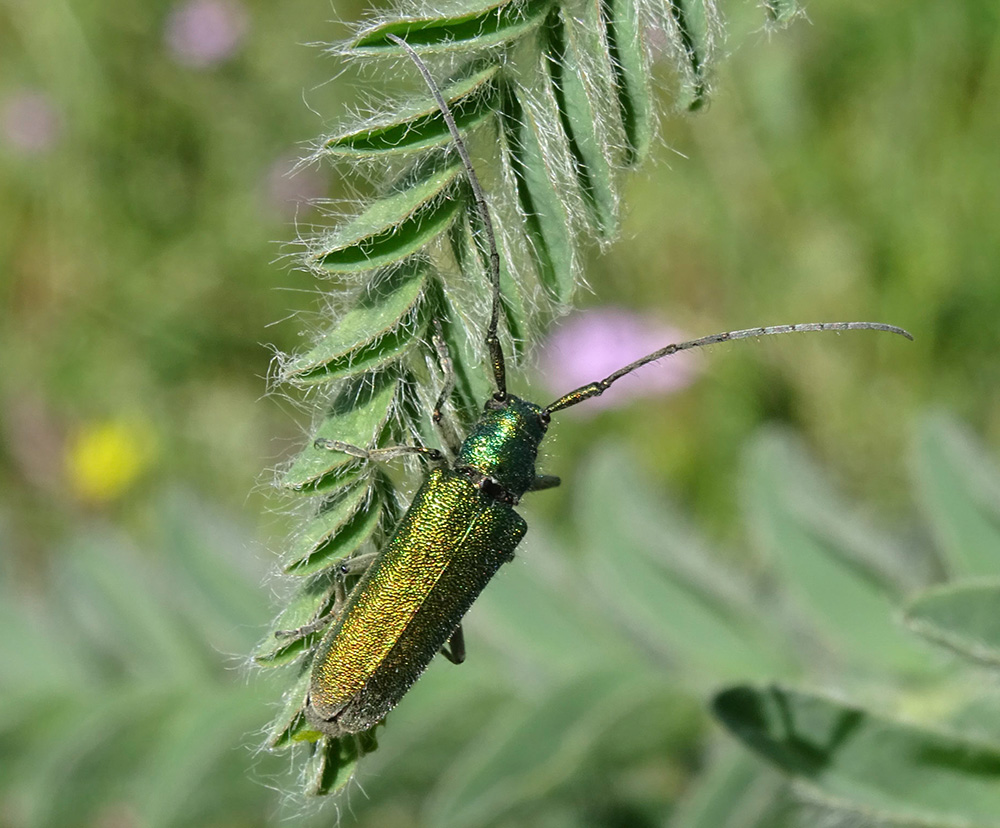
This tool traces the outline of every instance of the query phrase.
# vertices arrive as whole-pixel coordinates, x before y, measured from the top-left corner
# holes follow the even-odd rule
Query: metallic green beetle
[[[549,420],[542,408],[509,395],[504,401],[491,400],[478,424],[463,445],[453,467],[432,469],[389,542],[350,594],[347,603],[315,654],[307,712],[312,725],[328,735],[361,732],[378,723],[396,704],[458,627],[463,616],[501,565],[513,558],[514,550],[527,531],[527,524],[512,508],[535,481],[534,461]],[[448,654],[455,660],[462,660],[457,639]]]
[[[431,470],[393,534],[348,595],[335,602],[330,625],[314,655],[305,712],[310,726],[333,738],[372,729],[397,704],[439,651],[457,663],[465,658],[460,620],[501,565],[511,559],[528,526],[513,508],[526,492],[558,485],[558,478],[536,474],[535,460],[553,413],[601,394],[617,380],[645,364],[677,352],[729,340],[802,331],[867,329],[888,331],[912,338],[905,330],[880,323],[820,323],[759,328],[723,333],[664,347],[597,381],[579,388],[542,407],[507,393],[503,352],[497,334],[499,311],[499,259],[491,220],[481,188],[451,114],[425,66],[403,40],[389,35],[414,61],[435,97],[466,168],[491,253],[492,312],[485,337],[497,389],[451,464]],[[414,451],[438,463],[445,458],[438,450],[420,447],[363,448],[321,439],[316,445],[368,459],[385,458]],[[447,381],[431,417],[437,425],[452,384]],[[442,340],[435,338],[446,372],[450,364]]]

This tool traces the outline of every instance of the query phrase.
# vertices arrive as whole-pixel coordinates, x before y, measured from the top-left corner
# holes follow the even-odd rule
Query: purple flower
[[[203,68],[222,62],[231,56],[240,45],[248,29],[248,17],[243,7],[232,0],[190,0],[173,8],[167,21],[165,35],[166,44],[177,63],[195,68]]]
[[[60,127],[58,114],[48,97],[40,92],[24,90],[16,93],[5,101],[0,109],[0,133],[7,144],[16,151],[22,154],[39,154],[50,150],[58,140]]]
[[[577,314],[559,327],[543,346],[540,362],[546,384],[554,394],[562,394],[593,381],[599,380],[639,358],[671,343],[683,341],[686,337],[682,332],[621,309],[606,307]],[[692,383],[698,371],[698,362],[695,354],[682,352],[650,364],[621,379],[600,397],[588,400],[575,409],[581,413],[621,405],[632,398],[667,394],[685,387]]]

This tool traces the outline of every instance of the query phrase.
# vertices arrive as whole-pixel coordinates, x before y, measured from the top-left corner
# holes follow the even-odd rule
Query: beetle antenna
[[[493,225],[484,193],[450,108],[433,78],[427,66],[412,47],[401,38],[389,32],[385,37],[404,50],[416,66],[432,94],[443,117],[463,164],[472,189],[477,209],[487,238],[489,250],[489,276],[492,293],[491,313],[485,339],[496,384],[496,399],[503,400],[507,397],[505,363],[501,342],[497,334],[501,304],[500,283],[500,259]]]
[[[586,400],[603,394],[614,382],[647,364],[681,351],[693,349],[728,341],[773,335],[817,331],[873,330],[898,334],[912,341],[912,335],[904,329],[883,323],[863,322],[835,322],[831,323],[807,323],[754,328],[720,333],[680,343],[669,345],[637,360],[611,374],[602,380],[582,386],[562,396],[542,410],[550,413],[576,405]]]

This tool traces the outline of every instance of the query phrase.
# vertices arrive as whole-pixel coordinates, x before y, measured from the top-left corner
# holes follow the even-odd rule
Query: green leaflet
[[[576,566],[570,564],[571,550],[561,547],[554,534],[534,525],[530,529],[524,557],[536,563],[526,567],[525,577],[502,576],[497,578],[477,601],[473,618],[474,630],[501,630],[504,650],[516,654],[517,661],[533,675],[556,675],[569,676],[592,672],[595,661],[599,661],[603,669],[629,675],[646,672],[651,664],[647,647],[626,635],[604,615],[594,611],[594,599],[599,597],[590,584],[578,575]],[[539,554],[545,556],[544,565],[537,564]]]
[[[319,796],[335,793],[345,787],[352,777],[359,759],[364,755],[378,749],[374,729],[350,738],[336,739],[325,737],[310,729],[303,712],[310,681],[310,673],[306,662],[302,667],[296,682],[283,697],[283,709],[273,722],[268,733],[267,746],[272,749],[279,749],[297,742],[310,742],[312,751],[304,772],[306,795]]]
[[[287,746],[296,739],[296,735],[307,729],[303,711],[311,677],[308,662],[300,666],[300,673],[296,680],[283,695],[281,712],[274,718],[268,730],[266,744],[268,748],[275,749]]]
[[[685,76],[686,80],[682,103],[689,111],[695,111],[703,106],[707,98],[707,67],[709,28],[705,4],[705,0],[669,0],[669,10],[675,24],[680,49],[687,59]]]
[[[541,800],[558,785],[571,777],[574,770],[589,758],[596,760],[594,745],[608,728],[613,727],[619,716],[627,715],[637,695],[636,683],[622,682],[622,675],[611,673],[588,673],[551,689],[539,703],[534,705],[511,704],[464,757],[460,767],[445,780],[430,808],[427,824],[442,828],[458,828],[469,825],[483,825],[517,807]]]
[[[259,709],[256,705],[235,707],[232,692],[218,691],[206,693],[202,703],[178,711],[158,742],[150,747],[149,755],[144,760],[160,771],[156,774],[140,773],[130,798],[138,824],[146,826],[171,826],[191,824],[188,797],[222,768],[231,767],[234,747],[244,742],[247,732],[259,728]],[[79,797],[71,795],[71,801],[79,802]]]
[[[293,560],[284,567],[284,572],[299,576],[311,576],[286,605],[271,628],[276,631],[294,630],[311,623],[330,609],[334,600],[333,585],[338,574],[335,564],[353,555],[374,536],[380,525],[385,525],[387,514],[394,513],[385,502],[384,491],[388,484],[377,471],[375,481],[358,483],[325,503],[300,535],[293,539],[289,556]],[[296,638],[269,636],[254,650],[254,660],[264,666],[276,666],[292,662],[315,644],[322,632]]]
[[[305,773],[306,782],[305,793],[311,796],[321,796],[335,793],[344,788],[350,780],[361,757],[377,749],[377,741],[373,730],[349,738],[335,739],[324,737],[314,744],[314,751],[308,762]]]
[[[638,11],[634,0],[600,0],[600,14],[604,26],[608,55],[614,75],[614,86],[623,128],[627,141],[627,152],[623,163],[633,165],[641,161],[648,151],[652,136],[653,126],[650,74],[646,62],[645,31],[640,22]]]
[[[367,271],[396,262],[420,250],[446,229],[461,208],[462,199],[457,196],[466,184],[460,163],[453,161],[442,169],[434,169],[422,179],[375,201],[362,213],[320,240],[309,259],[313,265],[329,272],[344,273]]]
[[[575,163],[576,182],[588,208],[599,235],[606,240],[613,238],[618,228],[617,201],[608,147],[602,142],[594,126],[602,119],[599,105],[592,97],[589,89],[582,79],[583,70],[587,62],[585,54],[593,33],[588,34],[585,26],[574,21],[567,24],[563,11],[553,8],[543,30],[545,61],[558,111],[558,117]]]
[[[763,3],[769,23],[778,26],[783,26],[790,22],[799,12],[800,8],[797,0],[764,0]]]
[[[335,380],[354,376],[385,367],[387,363],[397,362],[419,343],[429,321],[427,309],[422,303],[402,319],[399,325],[380,338],[340,359],[330,361],[307,372],[303,372],[294,377],[296,384],[303,385],[323,384]]]
[[[734,747],[723,752],[704,768],[691,791],[687,794],[669,823],[671,828],[776,828],[775,802],[783,785],[781,778],[746,752]]]
[[[937,416],[926,419],[919,430],[916,460],[916,474],[922,509],[929,521],[936,541],[944,556],[949,572],[954,576],[1000,576],[1000,474],[989,460],[989,452],[972,438],[968,431],[946,417]]]
[[[485,247],[484,236],[479,232],[474,238],[470,221],[480,228],[481,222],[474,204],[470,203],[464,220],[456,223],[452,226],[449,237],[453,254],[462,273],[476,279],[488,292],[490,283],[488,273],[489,254]],[[510,342],[506,349],[515,360],[522,354],[524,342],[529,338],[525,325],[528,319],[528,310],[519,283],[511,271],[510,261],[506,253],[502,237],[497,237],[496,242],[500,258],[500,285],[504,320],[510,336]]]
[[[285,571],[297,574],[310,574],[301,570],[301,565],[336,541],[341,531],[354,517],[360,511],[377,511],[380,507],[377,489],[365,482],[342,491],[334,498],[323,505],[320,511],[310,522],[303,533],[295,539],[289,554],[292,561],[285,566]]]
[[[657,514],[659,503],[645,496],[646,487],[637,484],[635,469],[616,452],[601,453],[576,481],[576,515],[586,554],[587,569],[595,594],[602,596],[638,640],[687,665],[688,671],[732,681],[749,676],[761,678],[792,673],[796,668],[774,644],[773,632],[755,618],[753,599],[742,600],[720,588],[723,577],[719,567],[713,580],[701,578],[672,549],[693,546],[691,538],[678,537],[677,529],[662,521],[651,522],[649,516]]]
[[[455,375],[455,387],[451,401],[456,408],[461,426],[469,429],[479,416],[484,402],[495,389],[490,378],[481,363],[482,337],[463,323],[461,315],[439,282],[435,282],[428,300],[432,305],[434,318],[440,321],[444,338],[452,358]]]
[[[372,283],[351,309],[326,336],[307,352],[293,359],[283,371],[283,379],[300,384],[322,383],[372,370],[392,361],[398,361],[416,341],[426,324],[426,313],[421,304],[427,285],[429,268],[423,260],[411,260],[380,281]]]
[[[516,186],[519,207],[524,221],[524,230],[539,279],[551,299],[560,304],[569,304],[576,287],[573,264],[573,236],[566,206],[556,187],[557,176],[551,168],[539,140],[539,125],[528,109],[523,107],[513,84],[505,83],[503,89],[499,114],[509,162]]]
[[[176,569],[176,594],[184,596],[185,604],[190,607],[191,623],[202,631],[203,640],[219,652],[238,652],[248,636],[240,628],[261,609],[260,581],[254,573],[246,569],[246,541],[237,534],[228,533],[221,537],[217,531],[218,520],[202,497],[184,489],[170,490],[155,506],[156,523],[161,534],[170,544],[172,562]],[[241,570],[243,577],[234,577],[234,569]]]
[[[936,586],[917,595],[907,606],[905,618],[911,629],[928,639],[943,645],[968,658],[994,666],[1000,666],[1000,578],[988,581],[963,581]]]
[[[286,631],[295,630],[310,623],[328,611],[333,600],[332,587],[337,573],[335,567],[328,567],[306,582],[286,605],[272,626],[272,631]],[[313,646],[321,633],[317,632],[307,636],[295,638],[278,637],[270,633],[255,649],[253,655],[255,662],[266,667],[280,666],[292,662]]]
[[[554,0],[508,0],[483,9],[471,10],[463,14],[421,17],[405,17],[381,24],[362,32],[349,46],[352,52],[399,53],[400,48],[386,39],[386,34],[396,34],[417,51],[436,51],[497,46],[520,37],[541,23]]]
[[[297,575],[309,575],[321,570],[351,554],[374,534],[381,516],[381,503],[376,488],[361,485],[352,490],[311,522],[293,552],[299,557],[285,567],[286,572]]]
[[[25,825],[50,826],[92,824],[117,803],[124,803],[145,825],[164,826],[211,823],[222,786],[240,802],[254,802],[247,814],[268,807],[240,758],[247,733],[257,728],[267,710],[267,688],[238,678],[223,654],[245,650],[265,607],[259,591],[256,605],[233,602],[234,617],[216,610],[213,597],[222,605],[260,577],[246,556],[227,555],[245,536],[242,529],[201,508],[178,515],[165,499],[156,506],[156,513],[187,522],[185,527],[164,526],[159,536],[162,546],[142,547],[97,523],[88,525],[75,541],[58,549],[62,563],[51,579],[49,599],[42,604],[7,582],[2,589],[3,616],[17,618],[4,650],[4,702],[0,725],[7,748],[1,775],[4,801],[16,801],[17,821]],[[204,567],[190,571],[181,563],[209,544],[217,551]]]
[[[400,382],[399,376],[393,372],[381,372],[350,380],[345,384],[331,405],[330,411],[313,437],[332,439],[363,447],[371,445],[389,420]],[[282,486],[293,491],[324,494],[353,482],[362,472],[358,459],[344,453],[315,447],[311,442],[299,455],[281,481]]]
[[[800,783],[808,796],[811,791],[840,810],[864,812],[879,820],[931,826],[975,825],[979,828],[1000,827],[1000,745],[897,722],[824,697],[777,687],[738,686],[725,690],[714,698],[713,709],[718,718],[744,745]]]
[[[809,619],[826,639],[844,652],[846,658],[859,660],[878,670],[891,669],[914,676],[934,669],[927,652],[894,620],[898,614],[899,590],[875,562],[866,561],[862,555],[869,550],[859,550],[848,544],[830,521],[818,520],[808,496],[819,474],[791,442],[772,432],[757,439],[748,452],[745,485],[746,511],[754,543],[783,577],[796,597],[803,619]]]
[[[450,144],[451,138],[445,119],[433,98],[429,98],[417,111],[402,113],[392,119],[329,138],[323,148],[334,154],[371,154],[385,152],[403,152]],[[442,89],[442,93],[449,106],[459,129],[466,133],[488,118],[496,107],[498,64],[493,64],[468,74],[468,70],[478,66],[478,62],[473,62],[467,66],[462,79]]]
[[[602,0],[574,0],[564,5],[561,17],[565,27],[568,51],[571,55],[570,62],[585,94],[594,117],[593,121],[594,141],[613,168],[621,166],[627,153],[627,138],[617,96],[618,81],[606,26],[607,21]],[[615,175],[609,175],[609,184],[614,185]]]

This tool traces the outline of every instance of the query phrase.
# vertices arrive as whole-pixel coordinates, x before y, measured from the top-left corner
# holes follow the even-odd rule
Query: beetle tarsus
[[[463,630],[460,623],[455,629],[446,644],[441,650],[442,655],[452,663],[456,665],[462,664],[466,657],[466,650]]]

